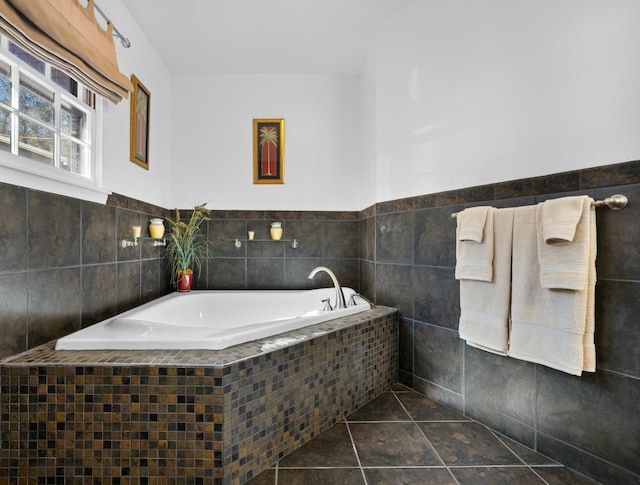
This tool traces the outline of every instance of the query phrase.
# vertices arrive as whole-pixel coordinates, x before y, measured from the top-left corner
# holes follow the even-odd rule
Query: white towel
[[[548,200],[539,205],[541,209],[543,222],[542,229],[543,240],[549,244],[565,242],[573,242],[578,223],[582,215],[584,202],[587,199],[592,200],[585,196],[574,196]]]
[[[596,216],[595,205],[590,202],[589,207],[590,240],[588,281],[587,288],[586,316],[584,340],[584,358],[583,371],[592,372],[596,371],[595,327],[595,292],[597,276],[595,263],[597,254],[597,239]]]
[[[459,334],[461,338],[466,340],[467,344],[484,350],[506,356],[508,341],[508,330],[511,290],[511,260],[513,217],[513,209],[493,209],[494,230],[493,263],[493,281],[477,281],[462,279],[460,283],[460,299],[461,313],[459,323]]]
[[[540,266],[538,262],[537,206],[518,208],[514,210],[512,276],[511,329],[508,355],[540,364],[575,375],[581,375],[582,371],[595,371],[595,349],[592,344],[593,340],[593,321],[595,286],[595,251],[589,251],[590,264],[588,273],[584,276],[589,280],[584,290],[571,290],[542,288],[540,284]],[[586,222],[590,239],[590,247],[595,249],[595,211]]]
[[[493,276],[492,271],[492,265],[494,246],[494,226],[493,215],[496,209],[486,206],[467,208],[457,214],[456,245],[456,259],[455,278],[490,282]]]
[[[540,282],[543,288],[550,288],[576,290],[587,290],[590,259],[590,244],[591,238],[589,221],[593,199],[586,196],[577,197],[567,197],[546,201],[537,205],[538,247],[538,257],[540,265]]]
[[[457,214],[457,218],[458,232],[457,236],[459,241],[482,243],[484,232],[487,214],[490,206],[481,206],[465,209]]]

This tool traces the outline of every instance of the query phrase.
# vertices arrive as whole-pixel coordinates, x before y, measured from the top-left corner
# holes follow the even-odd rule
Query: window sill
[[[14,185],[98,203],[105,204],[110,193],[83,177],[71,173],[63,172],[58,169],[44,165],[34,167],[31,163],[27,168],[16,161],[20,158],[5,152],[0,152],[0,181]]]

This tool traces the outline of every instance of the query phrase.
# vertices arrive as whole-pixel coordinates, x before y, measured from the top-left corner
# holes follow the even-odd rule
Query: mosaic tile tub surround
[[[397,381],[397,314],[394,308],[377,307],[369,311],[220,351],[53,351],[53,341],[2,362],[0,369],[0,477],[7,477],[18,483],[29,483],[35,479],[64,479],[64,483],[140,483],[143,478],[152,483],[196,483],[229,484],[243,483],[385,391]]]

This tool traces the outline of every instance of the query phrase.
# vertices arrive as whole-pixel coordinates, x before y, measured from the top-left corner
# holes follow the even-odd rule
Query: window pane
[[[69,93],[76,97],[78,93],[78,83],[68,75],[59,70],[52,66],[51,71],[51,79],[59,86]]]
[[[86,147],[62,135],[61,140],[60,167],[67,171],[89,177],[88,168],[88,151]]]
[[[9,111],[3,108],[0,108],[0,150],[5,151],[11,151],[11,115]]]
[[[87,141],[87,129],[86,131],[87,116],[85,112],[72,105],[67,103],[62,103],[61,121],[61,125],[60,127],[61,131],[84,141]]]
[[[28,77],[21,76],[20,81],[20,98],[19,107],[20,111],[48,124],[53,125],[54,119],[53,93],[32,81]]]
[[[6,64],[0,61],[0,101],[7,104],[11,104],[11,74],[10,67]]]
[[[54,131],[36,122],[26,119],[21,116],[20,121],[19,155],[51,165],[53,164],[54,146]]]
[[[13,43],[9,41],[9,51],[22,61],[41,74],[45,75],[45,62],[35,57]]]
[[[85,93],[84,100],[85,104],[94,109],[96,108],[96,94],[89,90],[90,89],[84,89]]]
[[[0,59],[0,152],[11,153],[23,159],[25,169],[32,166],[34,173],[47,176],[45,171],[38,170],[33,162],[45,164],[55,169],[50,174],[60,180],[75,180],[71,173],[93,180],[94,171],[91,141],[95,120],[95,96],[80,83],[57,68],[41,60],[9,41],[9,53],[4,42],[0,48],[2,55]],[[3,155],[1,164],[8,160]],[[85,106],[85,98],[91,104]]]

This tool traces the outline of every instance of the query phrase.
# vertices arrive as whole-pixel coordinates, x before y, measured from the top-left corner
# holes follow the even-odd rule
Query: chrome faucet
[[[309,279],[313,279],[318,272],[323,271],[327,273],[331,278],[335,287],[336,291],[336,297],[335,308],[339,309],[346,308],[345,298],[342,290],[334,273],[328,268],[323,266],[319,266],[312,270],[308,277]]]

